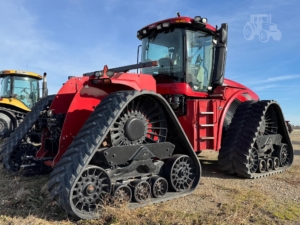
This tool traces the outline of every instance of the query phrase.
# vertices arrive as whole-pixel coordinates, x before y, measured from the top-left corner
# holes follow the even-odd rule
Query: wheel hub
[[[134,141],[139,139],[144,135],[145,129],[145,125],[143,121],[137,118],[132,118],[127,121],[125,125],[125,129],[126,135],[129,140]]]
[[[96,188],[94,184],[90,183],[91,184],[87,184],[84,190],[86,191],[84,193],[87,195],[91,195],[95,193],[96,192]]]
[[[179,178],[184,178],[188,176],[189,175],[188,172],[187,168],[181,168],[178,174]]]

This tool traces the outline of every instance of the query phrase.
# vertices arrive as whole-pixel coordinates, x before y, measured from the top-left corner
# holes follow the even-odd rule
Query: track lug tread
[[[220,169],[226,173],[232,174],[234,173],[240,176],[247,178],[258,178],[268,176],[274,174],[280,173],[286,170],[290,166],[283,167],[278,170],[271,171],[263,173],[250,173],[248,160],[249,158],[249,153],[252,148],[253,147],[259,132],[259,129],[265,114],[267,110],[270,105],[277,102],[270,100],[263,100],[265,101],[249,102],[245,102],[241,103],[237,109],[231,124],[224,139],[218,156]]]
[[[39,116],[41,111],[45,110],[47,106],[49,106],[52,101],[54,100],[55,96],[56,95],[49,95],[49,96],[42,98],[31,110],[26,116],[23,121],[14,131],[2,147],[4,154],[3,163],[4,167],[10,172],[13,173],[16,171],[13,171],[10,165],[10,161],[9,154],[12,153],[15,148],[21,141],[24,136],[32,127]]]

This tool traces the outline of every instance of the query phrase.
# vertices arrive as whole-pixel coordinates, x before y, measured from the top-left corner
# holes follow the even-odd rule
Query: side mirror
[[[228,28],[228,24],[224,23],[220,26],[222,27],[219,29],[219,41],[223,44],[227,44],[227,40]]]
[[[213,74],[212,81],[213,87],[224,85],[223,84],[225,72],[226,58],[227,50],[228,28],[228,24],[224,23],[218,31],[219,33],[219,37],[218,42],[215,49],[215,56]]]

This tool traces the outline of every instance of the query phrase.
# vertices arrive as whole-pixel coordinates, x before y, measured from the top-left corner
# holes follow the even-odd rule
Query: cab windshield
[[[9,76],[5,76],[7,77],[1,78],[1,84],[0,97],[11,97],[12,93],[11,92],[11,77]]]
[[[38,100],[39,95],[39,91],[38,80],[28,77],[24,77],[13,75],[15,76],[7,76],[1,79],[1,97],[14,97],[24,103],[28,108],[32,108]]]
[[[207,92],[210,88],[212,71],[214,48],[212,36],[211,36],[199,31],[194,31],[186,30],[186,41],[187,39],[186,46],[187,50],[186,67],[186,81],[194,91],[198,91]]]
[[[154,67],[143,68],[142,73],[153,75],[157,82],[159,83],[187,82],[193,91],[202,92],[206,92],[210,90],[212,69],[214,53],[213,37],[212,36],[200,31],[188,30],[181,28],[176,28],[174,29],[152,34],[142,40],[142,62],[153,61],[158,61],[158,66]]]
[[[182,61],[183,51],[183,29],[175,29],[153,34],[146,38],[142,39],[142,62],[153,61],[158,61],[158,67],[143,68],[141,73],[150,74],[155,77],[157,76],[162,77],[162,76],[170,82],[183,82],[184,80],[183,59]]]

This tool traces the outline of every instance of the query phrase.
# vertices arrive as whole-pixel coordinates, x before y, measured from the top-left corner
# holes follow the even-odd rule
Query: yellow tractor
[[[0,143],[4,139],[10,136],[10,135],[14,130],[23,120],[26,115],[31,109],[40,99],[40,88],[39,81],[43,79],[42,86],[42,97],[47,96],[46,72],[43,77],[41,75],[31,72],[15,70],[4,70],[0,72],[0,134]]]

